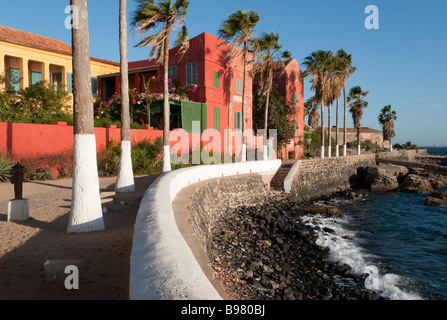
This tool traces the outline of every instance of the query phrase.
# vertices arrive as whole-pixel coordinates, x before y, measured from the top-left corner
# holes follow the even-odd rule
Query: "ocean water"
[[[370,274],[365,283],[370,288],[393,300],[447,300],[447,207],[429,207],[423,205],[428,194],[411,194],[398,192],[378,194],[365,191],[362,197],[354,200],[333,200],[347,216],[343,218],[327,218],[311,216],[304,218],[308,223],[320,226],[318,244],[330,248],[331,259],[350,265],[353,273],[361,275],[366,273]],[[447,155],[447,148],[426,148],[429,154]],[[323,231],[323,226],[332,229],[336,233],[328,233]]]

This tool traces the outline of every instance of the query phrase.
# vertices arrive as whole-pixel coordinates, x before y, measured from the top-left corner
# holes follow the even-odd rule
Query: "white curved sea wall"
[[[221,300],[221,297],[206,277],[188,245],[178,229],[175,220],[172,203],[178,193],[184,188],[195,183],[215,178],[254,173],[267,174],[272,174],[278,170],[281,165],[281,160],[270,160],[266,161],[252,161],[237,163],[195,166],[164,173],[152,184],[143,197],[135,223],[133,243],[130,260],[130,300]]]

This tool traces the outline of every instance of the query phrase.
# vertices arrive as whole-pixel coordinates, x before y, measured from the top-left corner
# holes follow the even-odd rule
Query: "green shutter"
[[[297,136],[297,128],[298,130],[297,124],[297,120],[294,120],[294,135]]]
[[[294,100],[294,104],[297,104],[298,100],[297,98],[297,94],[295,93],[293,98]]]
[[[97,77],[91,77],[92,91],[92,95],[97,95],[98,84],[98,80]]]
[[[235,112],[235,131],[237,131],[241,130],[241,112]]]
[[[213,129],[220,131],[220,109],[218,108],[213,108]]]
[[[18,94],[20,90],[20,71],[19,69],[11,68],[9,69],[10,79],[10,83],[11,91],[14,93]]]
[[[186,66],[186,80],[187,84],[198,84],[197,73],[197,62],[192,62],[194,63],[187,63]]]
[[[236,84],[236,93],[238,94],[242,94],[242,81],[241,79],[237,79]]]
[[[215,71],[214,72],[214,87],[219,88],[220,86],[220,76],[219,72]]]
[[[73,93],[73,82],[72,73],[67,73],[67,90],[69,93]]]
[[[31,86],[33,86],[40,82],[41,82],[42,78],[42,77],[40,72],[31,72]]]

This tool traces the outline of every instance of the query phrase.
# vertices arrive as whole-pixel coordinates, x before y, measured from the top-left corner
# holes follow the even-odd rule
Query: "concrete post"
[[[23,171],[24,167],[18,163],[13,167],[14,172],[13,179],[14,183],[14,187],[15,199],[9,201],[8,206],[8,210],[7,221],[25,221],[29,219],[29,199],[23,199]]]

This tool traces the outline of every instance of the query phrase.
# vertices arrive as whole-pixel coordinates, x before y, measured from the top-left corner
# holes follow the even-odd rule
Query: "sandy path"
[[[133,229],[140,202],[147,189],[157,176],[135,177],[136,192],[131,194],[122,194],[114,205],[112,200],[115,177],[99,179],[104,205],[108,210],[104,215],[106,230],[97,232],[70,235],[66,233],[71,197],[71,179],[37,182],[29,182],[24,184],[23,196],[30,200],[30,219],[25,222],[7,222],[7,208],[9,200],[14,198],[13,184],[0,184],[0,300],[21,299],[37,299],[41,300],[56,299],[81,299],[85,300],[96,299],[112,300],[117,299],[128,299],[129,281],[129,262],[133,236]],[[80,259],[83,263],[83,276],[80,281],[78,290],[66,290],[62,281],[46,282],[43,275],[45,261],[54,259]],[[122,200],[127,204],[119,204]]]

